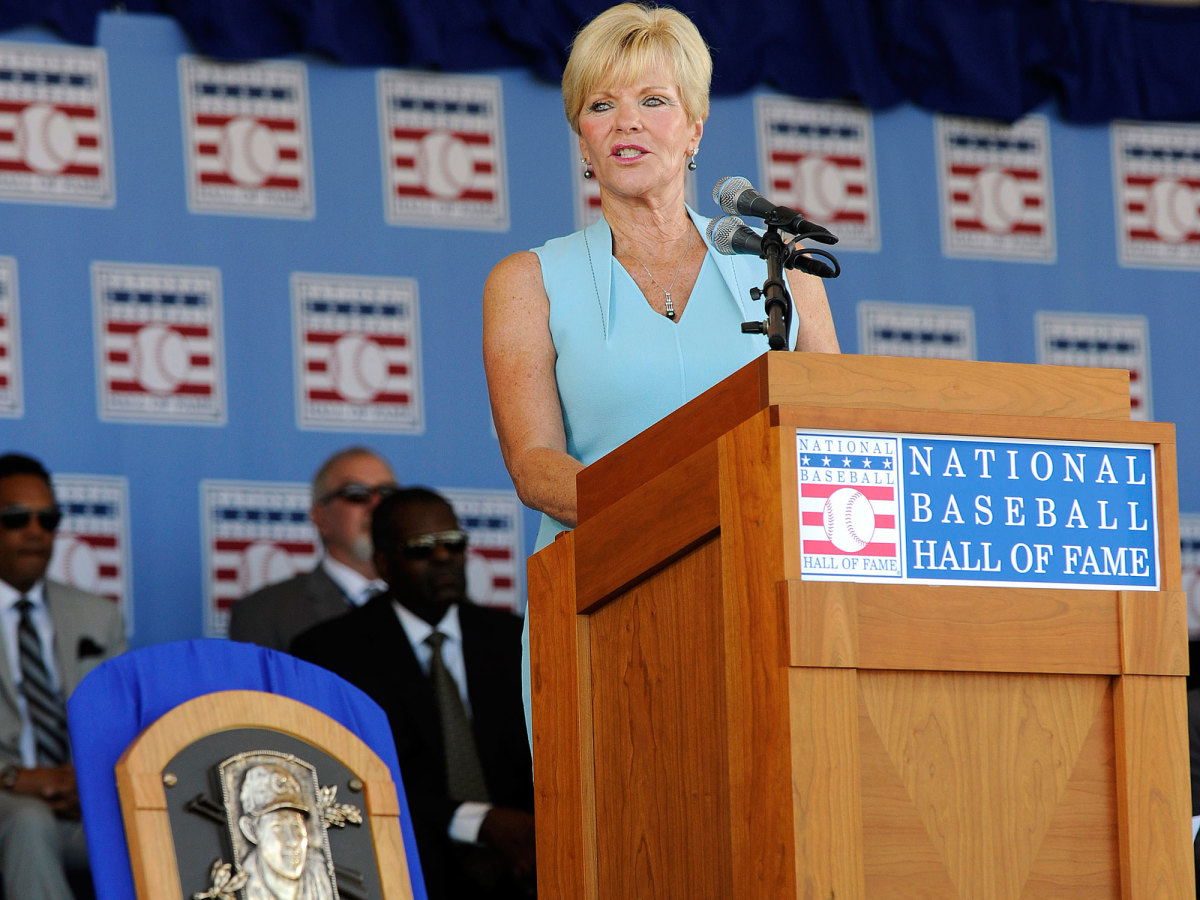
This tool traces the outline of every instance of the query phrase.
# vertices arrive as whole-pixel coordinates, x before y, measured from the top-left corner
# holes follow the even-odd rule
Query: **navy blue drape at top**
[[[1195,56],[1200,44],[1200,9],[1086,0],[810,0],[786,3],[775,0],[679,0],[676,6],[691,16],[715,51],[715,94],[734,94],[763,83],[804,98],[856,100],[875,110],[908,101],[937,112],[1013,120],[1050,99],[1063,119],[1079,123],[1126,119],[1189,121],[1200,119],[1200,78],[1195,78]],[[522,66],[551,81],[559,78],[570,40],[580,24],[611,4],[610,0],[140,0],[116,4],[99,0],[0,0],[0,30],[36,23],[48,24],[72,42],[92,43],[99,14],[112,8],[174,16],[200,51],[224,59],[254,59],[304,52],[322,54],[347,65],[403,67],[455,72]]]

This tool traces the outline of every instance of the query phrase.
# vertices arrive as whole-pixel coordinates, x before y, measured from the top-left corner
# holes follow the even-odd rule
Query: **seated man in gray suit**
[[[0,832],[0,877],[6,899],[35,898],[42,900],[72,900],[67,874],[86,874],[87,862],[65,717],[65,698],[95,665],[126,650],[125,624],[115,603],[45,578],[61,513],[54,496],[49,474],[37,460],[18,454],[0,455],[0,622],[4,628],[0,652]]]
[[[392,468],[374,452],[358,445],[338,452],[324,462],[313,477],[311,517],[325,550],[323,558],[313,570],[262,588],[235,602],[231,610],[228,637],[287,652],[294,637],[315,625],[345,613],[385,587],[375,571],[370,533],[371,514],[381,497],[398,488]]]

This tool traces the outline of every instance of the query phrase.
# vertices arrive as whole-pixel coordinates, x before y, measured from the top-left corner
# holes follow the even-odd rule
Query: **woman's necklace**
[[[641,265],[650,279],[665,295],[665,314],[668,319],[675,321],[676,315],[673,305],[671,292],[681,270],[682,264],[688,253],[692,244],[692,229],[688,228],[688,239],[683,253],[680,257],[671,281],[667,287],[663,288],[643,261],[631,251],[626,248],[625,252]]]

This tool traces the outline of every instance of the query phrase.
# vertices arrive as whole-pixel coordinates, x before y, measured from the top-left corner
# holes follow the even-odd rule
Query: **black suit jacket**
[[[442,893],[441,884],[454,884],[458,874],[448,870],[454,857],[446,831],[458,804],[447,796],[445,764],[439,717],[431,682],[423,672],[388,596],[380,596],[342,617],[318,625],[299,636],[290,647],[293,654],[332,671],[364,690],[384,708],[391,725],[430,896],[459,896],[453,891]],[[533,811],[532,769],[521,696],[521,620],[509,612],[467,604],[459,604],[465,667],[475,736],[492,804]]]

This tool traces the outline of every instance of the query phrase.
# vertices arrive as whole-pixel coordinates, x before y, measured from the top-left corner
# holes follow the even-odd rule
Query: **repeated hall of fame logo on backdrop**
[[[293,273],[291,280],[298,426],[304,429],[357,430],[420,433],[424,427],[421,382],[417,283],[411,279]]]
[[[509,222],[500,80],[489,76],[419,74],[396,71],[380,71],[377,82],[386,221],[390,224],[506,230]]]
[[[107,207],[115,203],[111,131],[105,55],[102,50],[65,48],[38,44],[0,43],[0,196],[1,200]]]
[[[190,56],[180,57],[180,84],[188,184],[189,209],[194,212],[309,218],[315,213],[306,70],[300,63],[276,62],[230,65]]]
[[[111,600],[120,606],[127,624],[133,621],[133,608],[128,520],[128,480],[121,476],[55,475],[53,480],[56,499],[63,512],[63,519],[55,535],[54,550],[48,573],[50,578]]]
[[[1130,387],[1131,419],[1147,421],[1152,420],[1152,401],[1149,360],[1149,335],[1147,318],[1139,315],[1102,315],[1043,311],[1036,314],[1037,364],[1125,369],[1129,371]]]
[[[202,534],[206,579],[205,604],[205,634],[216,637],[227,635],[229,610],[236,600],[255,590],[312,569],[320,556],[319,539],[309,517],[312,490],[308,484],[206,480],[201,483]]]
[[[774,202],[794,207],[811,220],[827,227],[839,237],[839,248],[876,251],[880,244],[871,114],[860,107],[844,104],[808,102],[784,98],[759,96],[755,104],[762,189]]]
[[[0,417],[20,417],[23,413],[23,395],[20,356],[19,296],[16,259],[9,257],[0,257]]]
[[[1054,262],[1056,249],[1048,122],[1043,116],[1029,116],[1011,125],[989,121],[938,115],[935,120],[943,251],[949,257],[986,258],[1017,261]]]
[[[504,608],[520,614],[524,608],[524,591],[519,577],[524,564],[521,524],[522,507],[512,492],[462,489],[446,489],[441,492],[452,504],[462,528],[468,535],[467,581],[469,598],[478,605]]]
[[[858,303],[858,340],[859,354],[868,355],[967,360],[976,360],[974,312],[972,308],[868,301]]]
[[[1200,268],[1200,127],[1168,124],[1113,123],[1111,133],[1119,258],[1122,265]]]
[[[99,413],[102,420],[224,425],[226,415],[223,371],[220,278],[218,269],[96,262],[91,267],[97,354]]]

